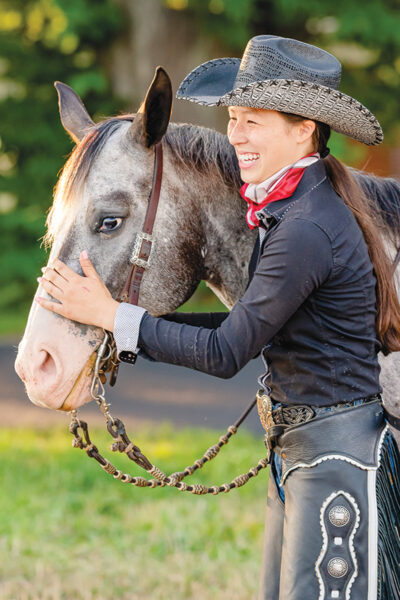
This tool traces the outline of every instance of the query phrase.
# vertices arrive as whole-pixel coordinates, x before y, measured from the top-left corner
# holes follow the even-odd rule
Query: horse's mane
[[[194,168],[200,173],[219,178],[223,184],[238,192],[241,185],[240,172],[234,149],[228,142],[227,136],[208,128],[186,124],[177,124],[171,123],[163,139],[179,162],[189,169]],[[64,167],[55,189],[54,202],[47,219],[47,232],[43,239],[46,245],[50,245],[58,225],[56,215],[62,215],[63,209],[70,205],[80,186],[85,181],[91,165],[113,133],[125,122],[132,122],[134,115],[126,114],[107,119],[93,126],[85,137],[74,149]],[[394,179],[378,177],[352,168],[352,172],[369,198],[376,204],[381,217],[388,228],[389,237],[398,243],[400,239],[400,183]]]
[[[237,193],[242,185],[240,173],[236,156],[233,146],[228,142],[227,136],[208,128],[186,124],[179,124],[171,123],[164,137],[165,141],[171,149],[174,154],[181,162],[189,167],[193,167],[200,172],[206,174],[218,175],[228,187],[232,187]]]

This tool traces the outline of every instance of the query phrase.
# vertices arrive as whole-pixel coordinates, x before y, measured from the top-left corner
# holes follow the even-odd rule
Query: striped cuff
[[[136,353],[140,350],[137,346],[139,335],[140,324],[143,316],[146,311],[144,308],[126,303],[120,303],[117,309],[114,322],[114,337],[116,344],[118,357],[120,357],[120,353],[127,351]]]

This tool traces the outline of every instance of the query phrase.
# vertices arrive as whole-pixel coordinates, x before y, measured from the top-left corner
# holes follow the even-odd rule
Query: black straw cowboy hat
[[[242,58],[223,58],[211,60],[195,68],[182,82],[177,93],[177,98],[184,99],[207,106],[246,106],[296,114],[327,124],[334,130],[369,145],[379,144],[384,139],[381,126],[373,114],[358,101],[338,90],[341,76],[341,64],[334,56],[317,47],[292,39],[269,35],[261,35],[253,38],[249,41]]]

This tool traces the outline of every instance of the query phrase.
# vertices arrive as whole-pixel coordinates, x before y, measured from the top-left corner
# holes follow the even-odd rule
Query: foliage
[[[185,312],[224,312],[228,310],[224,304],[211,292],[204,281],[201,281],[198,287],[192,297],[178,309],[178,311]]]
[[[266,493],[266,472],[261,474],[242,488],[226,495],[197,497],[166,488],[156,490],[140,489],[115,481],[81,451],[71,448],[71,434],[59,427],[44,431],[24,429],[0,430],[0,478],[7,493],[0,497],[0,596],[2,600],[29,599],[55,600],[166,599],[202,598],[208,600],[218,597],[237,599],[255,597],[260,567]],[[174,471],[190,463],[215,441],[219,434],[210,430],[188,429],[174,431],[169,427],[142,427],[135,436],[140,446],[163,470]],[[265,452],[264,443],[242,430],[214,461],[204,467],[204,473],[195,476],[197,481],[222,483],[256,463]],[[138,474],[139,470],[125,458],[107,451],[107,456],[122,469]],[[103,429],[93,431],[93,440],[103,449],[109,447],[110,437]]]
[[[187,10],[202,27],[209,36],[218,40],[227,48],[234,48],[241,50],[249,37],[251,29],[251,18],[254,11],[254,0],[163,0],[165,5],[172,10]]]
[[[0,89],[0,119],[1,125],[0,154],[0,213],[2,224],[2,235],[0,239],[0,265],[1,279],[0,312],[25,312],[31,301],[35,279],[40,273],[40,266],[45,263],[45,255],[37,240],[43,235],[46,212],[51,203],[51,191],[56,181],[57,174],[72,146],[60,124],[56,108],[57,97],[52,85],[53,80],[61,80],[73,86],[85,99],[87,106],[106,114],[114,111],[116,107],[111,98],[108,82],[101,67],[101,60],[104,49],[122,28],[122,19],[112,0],[99,0],[95,3],[90,0],[0,0]]]

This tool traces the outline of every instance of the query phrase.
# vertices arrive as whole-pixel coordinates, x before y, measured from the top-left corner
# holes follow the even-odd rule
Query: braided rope
[[[219,438],[218,442],[207,449],[201,458],[196,460],[182,471],[175,472],[167,476],[164,472],[154,465],[128,437],[124,425],[120,419],[114,419],[109,412],[110,405],[106,402],[104,393],[105,373],[111,371],[111,384],[115,383],[116,372],[114,368],[118,363],[113,358],[116,350],[114,341],[106,332],[102,343],[97,352],[91,391],[93,399],[97,402],[106,419],[107,429],[114,439],[110,450],[122,453],[148,473],[152,479],[127,474],[116,468],[113,464],[100,454],[96,446],[91,442],[87,423],[78,419],[76,409],[71,412],[72,418],[69,429],[73,436],[72,445],[85,451],[88,456],[95,459],[99,463],[103,470],[124,483],[128,483],[138,487],[147,487],[152,488],[168,486],[197,495],[226,493],[233,489],[243,486],[253,477],[257,476],[259,472],[267,466],[269,462],[267,458],[262,459],[246,473],[239,475],[229,483],[225,483],[220,486],[207,486],[198,483],[191,485],[182,480],[191,475],[217,456],[223,446],[227,444],[232,436],[236,434],[239,427],[256,404],[254,399],[235,424],[228,427],[227,432]],[[79,429],[83,432],[84,440],[79,433]]]
[[[143,461],[144,456],[136,445],[130,441],[125,432],[121,435],[116,436],[118,441],[111,446],[112,450],[125,454],[131,460],[143,468],[153,479],[137,476],[133,476],[118,469],[108,460],[101,455],[95,445],[91,442],[87,424],[77,419],[71,422],[70,430],[73,435],[72,445],[85,451],[89,457],[93,458],[99,463],[103,470],[122,482],[131,484],[137,487],[145,487],[152,488],[168,486],[197,495],[204,495],[208,494],[217,495],[221,493],[227,493],[244,485],[252,478],[258,475],[261,470],[267,467],[269,463],[267,458],[260,459],[256,466],[251,467],[248,472],[240,474],[229,483],[225,483],[219,486],[207,486],[199,483],[193,484],[188,484],[182,479],[193,474],[197,469],[201,469],[205,464],[217,456],[222,447],[228,443],[230,439],[237,431],[238,426],[230,426],[225,434],[220,437],[218,443],[208,448],[202,457],[181,471],[166,475],[162,470],[146,461],[151,466],[145,469]],[[84,431],[85,442],[78,433],[79,427]]]
[[[267,458],[261,458],[255,467],[250,468],[248,472],[239,475],[229,483],[225,483],[219,486],[207,486],[199,483],[190,485],[174,477],[175,474],[167,476],[165,474],[163,479],[148,479],[136,476],[134,477],[128,474],[124,474],[114,468],[116,472],[113,475],[115,479],[119,479],[124,483],[129,483],[138,487],[147,487],[151,488],[160,487],[174,487],[180,491],[185,491],[197,495],[204,495],[208,494],[217,495],[221,493],[227,493],[244,485],[253,477],[257,476],[261,470],[265,469],[269,463]],[[161,472],[157,467],[153,467],[148,473],[160,477]],[[106,472],[112,474],[110,469],[103,467]]]

